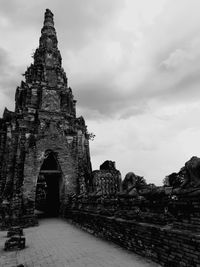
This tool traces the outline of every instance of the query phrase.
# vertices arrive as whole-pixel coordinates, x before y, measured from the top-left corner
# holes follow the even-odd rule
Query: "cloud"
[[[187,103],[194,100],[199,94],[197,88],[199,81],[199,77],[198,73],[200,68],[199,39],[197,35],[197,29],[200,24],[198,12],[196,12],[199,3],[194,1],[190,4],[186,1],[179,2],[179,6],[170,1],[163,1],[155,12],[150,12],[145,20],[144,2],[138,7],[135,2],[126,1],[127,8],[122,10],[119,15],[117,20],[114,16],[115,26],[111,24],[104,29],[104,33],[99,32],[96,40],[90,43],[76,54],[72,52],[68,57],[72,86],[77,89],[75,92],[82,110],[86,109],[88,114],[94,113],[100,117],[104,116],[127,117],[149,112],[149,105],[154,101],[167,99],[166,104],[177,102]],[[133,12],[134,5],[139,8],[142,18],[136,19],[129,15]],[[192,14],[192,19],[188,16],[188,12]],[[113,47],[113,51],[109,52],[109,47]],[[78,82],[81,76],[81,83]]]
[[[192,103],[186,106],[183,104],[165,107],[159,102],[156,109],[151,110],[148,114],[144,114],[119,120],[108,120],[103,122],[103,128],[99,122],[93,120],[88,122],[88,127],[93,130],[96,135],[94,141],[90,143],[93,166],[95,169],[99,167],[100,163],[107,159],[116,160],[116,166],[121,171],[123,178],[128,171],[134,171],[140,175],[145,176],[148,182],[153,182],[157,184],[161,184],[164,177],[174,171],[178,171],[191,156],[199,154],[198,149],[198,135],[200,131],[198,120],[200,112],[199,104]]]
[[[70,1],[36,0],[27,4],[27,0],[19,0],[7,1],[0,0],[1,7],[0,14],[10,22],[10,26],[14,28],[20,27],[24,29],[28,28],[30,32],[32,29],[37,27],[37,30],[41,28],[43,20],[43,15],[46,8],[51,8],[55,16],[55,20],[56,28],[59,28],[59,35],[63,36],[61,42],[67,43],[67,49],[77,50],[83,47],[85,43],[87,44],[104,26],[110,23],[118,10],[124,6],[120,0],[112,0],[108,1],[104,0],[100,1],[96,0],[79,1],[79,0]]]
[[[45,0],[38,0],[28,3],[24,0],[0,1],[0,32],[2,36],[0,54],[0,84],[1,110],[5,105],[12,106],[14,102],[14,92],[21,79],[20,75],[31,62],[31,52],[37,47],[43,20],[43,14],[46,8],[50,8],[54,12],[59,45],[63,59],[63,65],[69,79],[69,83],[77,100],[78,115],[84,115],[89,131],[96,133],[96,139],[91,143],[92,165],[96,168],[106,159],[115,160],[117,166],[124,174],[129,171],[134,171],[140,175],[144,175],[150,181],[161,183],[164,176],[179,169],[192,154],[198,154],[200,103],[199,77],[200,69],[200,40],[199,35],[200,21],[199,12],[200,4],[199,0],[157,0],[147,1],[127,0],[123,1],[113,0],[59,1]]]
[[[9,109],[13,110],[14,106],[14,90],[19,82],[20,74],[19,76],[20,68],[13,65],[9,56],[9,53],[5,49],[0,47],[0,96],[1,103],[0,108],[0,109],[1,114],[6,106]]]

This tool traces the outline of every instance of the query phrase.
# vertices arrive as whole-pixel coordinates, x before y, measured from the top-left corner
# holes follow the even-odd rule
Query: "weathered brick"
[[[9,224],[18,223],[24,219],[28,223],[26,216],[32,217],[32,221],[35,222],[34,211],[36,198],[37,207],[42,206],[39,202],[46,193],[47,200],[50,190],[50,172],[59,182],[59,196],[60,212],[68,202],[71,195],[80,193],[85,194],[91,183],[91,166],[89,148],[89,136],[83,117],[76,118],[76,102],[73,96],[72,90],[68,85],[67,77],[62,67],[60,51],[58,50],[56,32],[54,27],[53,16],[50,10],[46,10],[44,24],[41,35],[39,45],[34,54],[34,62],[27,69],[24,75],[25,79],[16,90],[15,105],[15,111],[12,112],[5,109],[3,117],[0,121],[0,196],[7,205],[0,208],[5,215],[1,223],[5,224],[5,216],[9,217]],[[45,177],[43,184],[38,183],[40,174]],[[49,162],[48,169],[43,170],[44,162]],[[58,164],[52,168],[53,161],[50,157]],[[47,26],[46,20],[50,20],[52,24]]]

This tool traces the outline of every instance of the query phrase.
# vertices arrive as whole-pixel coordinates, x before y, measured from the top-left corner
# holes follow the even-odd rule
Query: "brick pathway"
[[[81,230],[61,219],[57,218],[53,219],[42,219],[38,227],[32,227],[24,230],[26,238],[26,248],[23,250],[15,252],[4,252],[3,247],[5,240],[6,232],[0,232],[0,267],[15,267],[19,264],[24,264],[25,267],[105,267],[151,267],[159,266],[133,253],[127,251],[114,244],[97,238]]]

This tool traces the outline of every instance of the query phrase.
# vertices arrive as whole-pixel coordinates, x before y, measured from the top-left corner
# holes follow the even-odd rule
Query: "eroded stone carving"
[[[131,195],[133,195],[137,196],[138,194],[138,190],[147,186],[146,182],[144,178],[133,173],[134,172],[130,172],[128,173],[127,173],[123,181],[122,186],[123,191]]]
[[[60,110],[60,101],[59,96],[57,92],[53,90],[43,90],[42,105],[42,107],[40,107],[46,111],[48,111],[59,112]]]
[[[190,160],[185,163],[184,170],[184,181],[182,185],[180,186],[185,187],[199,187],[200,185],[200,158],[193,156]]]

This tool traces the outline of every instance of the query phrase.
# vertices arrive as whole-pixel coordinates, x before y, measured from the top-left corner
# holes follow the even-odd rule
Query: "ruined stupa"
[[[80,194],[86,192],[90,186],[91,166],[89,148],[89,136],[83,117],[76,118],[76,101],[73,96],[72,90],[68,85],[68,81],[65,73],[62,67],[62,60],[58,45],[57,37],[52,12],[48,9],[46,9],[39,45],[33,56],[34,61],[27,69],[24,74],[25,79],[16,90],[15,103],[15,111],[13,112],[5,108],[3,117],[0,121],[0,202],[1,220],[2,224],[13,224],[22,222],[28,225],[34,224],[36,210],[40,210],[48,214],[62,214],[62,208],[68,204],[67,203],[73,194]]]

